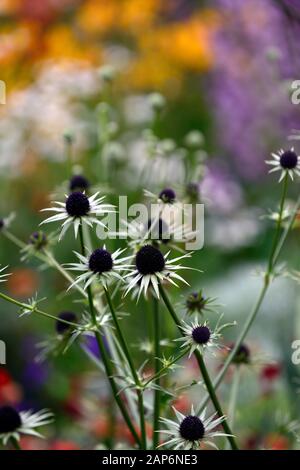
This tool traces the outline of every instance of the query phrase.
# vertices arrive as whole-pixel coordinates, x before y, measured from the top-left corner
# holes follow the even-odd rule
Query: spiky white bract
[[[100,281],[105,288],[109,280],[116,279],[122,281],[124,277],[121,273],[132,269],[132,265],[128,264],[123,264],[127,261],[132,258],[131,256],[127,257],[119,258],[119,256],[127,249],[119,249],[114,252],[110,254],[112,261],[112,267],[108,270],[100,273],[92,270],[91,271],[90,264],[91,257],[95,251],[85,256],[75,251],[73,252],[81,263],[69,263],[66,265],[68,270],[82,272],[69,287],[70,289],[78,284],[83,283],[85,291],[95,280]],[[101,250],[106,251],[106,248],[104,244],[103,249],[98,249]]]
[[[74,192],[70,195],[65,195],[66,199],[65,203],[54,201],[55,206],[54,207],[42,209],[42,213],[44,211],[54,212],[56,214],[43,221],[40,225],[53,222],[63,222],[59,238],[60,241],[69,228],[73,225],[75,238],[77,238],[80,225],[85,224],[91,227],[95,224],[102,227],[106,227],[104,223],[96,217],[98,217],[110,213],[115,213],[114,205],[103,203],[105,196],[99,197],[98,199],[99,191],[89,198],[82,193],[88,202],[88,209],[84,215],[71,215],[67,210],[67,206],[66,206],[68,199],[74,195]]]
[[[197,231],[193,230],[186,224],[179,223],[175,220],[168,220],[168,217],[160,217],[157,215],[145,223],[134,220],[128,221],[125,220],[121,221],[124,228],[117,232],[113,232],[112,234],[119,238],[126,238],[128,246],[135,252],[148,241],[154,241],[158,245],[166,245],[180,252],[185,253],[185,251],[176,244],[182,244],[191,243],[197,235]]]
[[[31,410],[18,412],[20,423],[18,427],[12,431],[5,432],[0,434],[0,441],[5,445],[12,439],[19,441],[22,434],[42,438],[44,437],[35,429],[49,424],[53,423],[54,416],[52,412],[47,409],[44,409],[37,412],[32,412]]]
[[[124,279],[128,279],[128,286],[125,292],[125,296],[134,289],[139,288],[137,299],[138,301],[142,292],[146,298],[148,289],[152,287],[157,298],[160,298],[159,289],[159,283],[168,282],[177,287],[179,286],[175,281],[180,281],[187,285],[189,285],[187,281],[176,272],[182,270],[194,270],[194,268],[183,266],[177,263],[183,259],[191,257],[191,252],[171,260],[169,259],[170,251],[164,255],[157,249],[157,251],[161,254],[163,261],[163,265],[161,269],[157,270],[153,269],[151,273],[143,273],[136,265],[136,269],[124,276]],[[155,248],[150,245],[144,245],[137,254],[136,259],[141,250],[151,246],[154,250]]]
[[[168,440],[161,444],[159,447],[166,446],[170,447],[175,450],[183,449],[184,450],[198,450],[204,446],[208,446],[218,450],[217,445],[210,440],[216,437],[221,437],[228,436],[228,434],[215,430],[224,420],[226,416],[218,417],[216,413],[206,418],[206,407],[198,418],[196,415],[192,405],[190,415],[187,416],[178,411],[175,407],[172,407],[177,419],[177,421],[161,417],[160,422],[166,425],[167,429],[160,430],[159,432],[168,436]],[[202,436],[197,439],[188,439],[182,435],[187,433],[183,433],[182,426],[184,422],[191,418],[198,422],[199,427],[202,427]],[[195,433],[193,428],[191,435]]]
[[[272,160],[267,160],[266,163],[274,167],[268,172],[271,173],[281,171],[281,176],[280,174],[279,183],[288,175],[293,181],[295,175],[300,176],[300,159],[293,147],[289,150],[285,151],[281,149],[276,153],[271,154],[273,158]]]
[[[6,270],[4,269],[7,269],[8,266],[3,267],[5,268],[0,269],[0,279],[0,283],[3,282],[7,281],[8,276],[12,275],[10,274],[12,273],[9,273],[1,274],[2,273]]]

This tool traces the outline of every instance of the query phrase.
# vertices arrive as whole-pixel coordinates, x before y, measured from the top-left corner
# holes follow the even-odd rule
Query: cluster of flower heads
[[[189,253],[169,260],[170,251],[164,255],[156,245],[156,243],[150,243],[147,239],[147,229],[145,233],[139,237],[140,247],[132,255],[120,258],[124,250],[119,249],[111,254],[104,245],[85,255],[74,252],[80,263],[70,263],[67,269],[82,272],[71,285],[71,287],[83,283],[86,290],[96,280],[100,281],[105,287],[112,278],[120,281],[125,280],[127,284],[125,295],[134,289],[138,288],[138,299],[143,291],[146,296],[150,286],[159,298],[159,284],[166,281],[176,286],[176,281],[188,282],[176,272],[185,269],[192,269],[181,265],[179,261],[192,255]],[[46,211],[52,211],[57,213],[41,223],[63,222],[60,235],[60,239],[73,224],[75,237],[77,237],[80,227],[84,224],[91,226],[95,224],[105,227],[104,223],[98,217],[116,211],[112,205],[103,203],[104,197],[98,198],[98,193],[88,198],[84,191],[89,187],[86,178],[77,176],[71,179],[70,187],[71,193],[64,202],[55,202],[56,207],[44,209]],[[151,193],[146,194],[154,198],[163,206],[176,204],[176,192],[169,187],[160,192],[158,197]],[[34,239],[36,244],[38,239],[43,244],[43,237],[37,235]],[[163,221],[158,217],[158,226],[162,228]],[[173,234],[177,231],[174,225]],[[153,223],[150,221],[150,230]]]
[[[164,207],[178,204],[174,189],[166,188],[158,196],[146,191],[147,196],[155,199],[160,205],[158,218],[148,220],[142,227],[131,224],[127,225],[135,232],[135,241],[127,245],[133,250],[129,256],[121,257],[125,250],[120,248],[111,254],[104,245],[92,251],[87,250],[87,255],[74,252],[80,262],[67,264],[69,270],[82,272],[71,284],[70,288],[83,284],[84,289],[88,290],[94,281],[100,283],[106,290],[111,280],[125,282],[124,295],[133,291],[138,300],[142,292],[146,297],[149,292],[160,298],[160,285],[166,282],[176,286],[179,280],[188,286],[188,282],[177,272],[186,269],[192,269],[180,264],[181,260],[191,257],[191,252],[170,260],[170,250],[165,255],[160,249],[160,244],[167,245],[170,241],[170,234],[167,238],[163,219],[160,214]],[[98,197],[98,192],[89,198],[87,193],[91,185],[83,175],[74,175],[69,183],[69,194],[64,202],[55,202],[56,207],[44,209],[56,213],[41,223],[61,222],[60,240],[69,228],[73,226],[76,239],[79,231],[85,224],[90,227],[94,225],[105,227],[105,223],[97,218],[115,212],[114,206],[104,203],[105,197]],[[176,340],[182,342],[182,348],[187,349],[189,358],[195,351],[202,353],[220,349],[219,342],[223,329],[236,323],[220,325],[221,315],[214,329],[203,317],[204,313],[215,312],[217,306],[214,298],[205,297],[202,290],[189,294],[185,300],[185,319],[181,323],[182,337]],[[161,418],[161,423],[166,425],[168,429],[158,431],[169,436],[168,440],[160,445],[171,446],[175,449],[197,449],[207,446],[217,448],[211,438],[229,435],[216,430],[226,417],[213,415],[206,419],[206,410],[197,416],[192,405],[191,414],[185,415],[173,408],[177,418],[176,422],[166,418]],[[47,409],[37,413],[27,412],[20,412],[9,406],[5,406],[0,409],[0,438],[5,445],[9,440],[19,440],[21,434],[28,434],[41,437],[35,428],[51,423],[53,416]],[[94,331],[95,324],[89,325],[87,320],[82,317],[85,323],[79,324],[77,315],[69,310],[58,314],[55,327],[59,342],[63,339],[66,347],[82,332]],[[289,176],[292,180],[295,175],[300,176],[300,156],[292,149],[285,151],[281,150],[278,154],[272,154],[274,160],[266,162],[274,167],[270,172],[281,171],[280,181]],[[248,345],[240,344],[231,362],[238,366],[253,362]],[[28,245],[41,252],[49,243],[48,237],[42,231],[35,231],[29,238]],[[158,236],[154,242],[148,234],[154,228]],[[4,282],[9,274],[3,274],[4,267],[0,271],[0,282]],[[0,230],[8,225],[6,220],[0,219]],[[107,321],[106,314],[100,321],[97,326]],[[184,321],[191,316],[195,316],[192,323]],[[175,224],[170,232],[174,235],[177,229]],[[52,344],[50,350],[56,349],[56,344]],[[228,349],[233,350],[233,344]]]

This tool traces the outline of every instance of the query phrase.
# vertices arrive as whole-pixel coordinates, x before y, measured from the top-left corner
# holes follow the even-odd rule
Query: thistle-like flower
[[[214,448],[218,450],[218,448],[215,443],[211,441],[211,438],[229,435],[222,432],[216,431],[214,429],[224,421],[225,416],[220,417],[215,419],[216,414],[206,418],[206,408],[199,417],[195,415],[194,407],[192,406],[190,415],[186,416],[181,413],[174,407],[172,407],[178,421],[174,421],[164,418],[159,420],[169,428],[158,432],[168,435],[170,438],[160,446],[170,446],[175,450],[181,449],[188,450],[196,450],[206,445]]]
[[[105,197],[97,198],[99,192],[90,197],[88,197],[80,191],[76,191],[67,196],[65,203],[55,201],[54,203],[57,207],[43,209],[42,211],[46,211],[55,212],[56,214],[44,220],[41,224],[49,223],[58,221],[63,222],[59,239],[61,239],[69,228],[70,226],[74,226],[75,239],[77,237],[79,226],[84,223],[90,226],[96,224],[105,227],[104,223],[97,219],[98,216],[102,216],[108,213],[116,212],[111,204],[103,204]]]
[[[137,286],[139,286],[139,290],[138,299],[143,291],[145,296],[148,289],[151,286],[159,299],[159,283],[165,281],[169,282],[177,287],[179,287],[174,280],[179,280],[188,285],[188,284],[176,271],[184,269],[193,269],[175,263],[183,259],[191,257],[190,253],[184,255],[171,260],[168,259],[170,251],[165,255],[157,248],[151,245],[145,245],[136,253],[135,260],[136,269],[128,274],[125,275],[125,279],[129,277],[129,283],[125,295]]]
[[[34,429],[49,424],[53,421],[53,415],[50,411],[45,409],[35,413],[31,411],[23,411],[19,412],[14,408],[10,406],[2,406],[0,409],[0,439],[5,446],[11,438],[19,441],[21,434],[29,435],[39,437],[44,437]]]
[[[218,344],[218,340],[221,336],[220,331],[223,328],[217,328],[213,332],[209,326],[207,321],[202,324],[195,321],[190,325],[185,322],[183,322],[181,329],[184,335],[182,338],[175,339],[178,341],[183,341],[182,347],[189,346],[190,349],[189,354],[189,358],[193,354],[195,350],[199,350],[202,354],[208,350],[219,349],[220,345]]]
[[[123,263],[132,257],[118,258],[126,249],[119,249],[112,253],[110,253],[104,245],[103,248],[98,248],[87,256],[84,256],[76,252],[74,252],[80,263],[70,263],[67,265],[69,270],[78,271],[82,272],[71,285],[70,288],[82,282],[84,283],[84,289],[88,288],[95,279],[100,280],[105,287],[108,280],[115,278],[119,280],[122,280],[121,272],[132,269],[130,264],[129,266]]]
[[[80,191],[82,192],[87,191],[90,187],[90,183],[86,177],[80,174],[76,174],[72,176],[69,182],[69,190],[72,192],[76,191]]]
[[[164,188],[159,194],[159,195],[153,193],[147,190],[144,190],[144,195],[149,198],[151,199],[155,202],[161,205],[162,207],[168,205],[177,205],[179,204],[177,200],[176,192],[171,188]]]
[[[59,314],[55,324],[56,332],[60,335],[64,335],[71,332],[73,328],[71,324],[65,323],[67,322],[74,323],[72,324],[77,323],[77,317],[75,313],[70,311],[64,311],[60,313]]]
[[[272,153],[273,160],[267,160],[266,163],[274,167],[268,172],[270,173],[278,171],[282,171],[279,180],[280,183],[285,177],[288,174],[293,181],[294,175],[300,176],[300,159],[293,147],[289,150],[284,151],[282,148],[278,153]]]
[[[7,274],[0,274],[0,283],[3,282],[7,281],[7,277],[10,276],[10,273],[5,273]],[[8,266],[3,267],[5,268],[0,269],[0,273],[2,273]]]
[[[197,292],[193,292],[187,296],[185,302],[185,306],[187,314],[191,315],[195,315],[199,314],[201,315],[205,313],[217,312],[220,305],[216,304],[216,298],[209,297],[205,297],[202,289]]]
[[[246,364],[250,364],[251,362],[251,353],[249,348],[246,344],[242,343],[239,347],[234,356],[232,363],[237,365]],[[233,343],[229,348],[229,351],[233,349],[234,345]]]
[[[15,217],[15,213],[12,213],[7,216],[8,217],[2,218],[0,218],[0,231],[9,228],[9,227],[11,223],[14,219]]]

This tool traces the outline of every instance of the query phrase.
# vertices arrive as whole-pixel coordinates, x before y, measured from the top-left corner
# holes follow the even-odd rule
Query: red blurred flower
[[[13,381],[8,371],[4,368],[0,368],[0,404],[10,404],[14,405],[19,403],[22,398],[22,392],[20,386]]]
[[[277,380],[281,373],[281,365],[277,363],[278,364],[269,364],[265,365],[261,371],[260,376],[261,379],[265,381],[274,382],[272,381]]]
[[[50,447],[50,450],[78,450],[80,449],[78,445],[72,441],[64,440],[56,440],[58,441],[54,441]]]

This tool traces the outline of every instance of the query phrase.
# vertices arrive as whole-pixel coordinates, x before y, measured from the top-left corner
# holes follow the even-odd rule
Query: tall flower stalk
[[[159,373],[160,365],[161,349],[160,345],[161,333],[161,324],[159,310],[159,303],[157,298],[153,297],[153,326],[154,348],[154,370],[155,374]],[[159,443],[159,425],[160,411],[161,397],[160,384],[161,380],[159,375],[156,376],[155,383],[156,387],[154,391],[154,401],[153,424],[153,448],[156,449]]]
[[[137,372],[128,346],[119,324],[119,321],[114,308],[113,304],[108,288],[104,287],[106,297],[117,333],[122,349],[126,358],[134,381],[137,394],[139,414],[140,418],[141,436],[142,444],[142,448],[145,449],[147,448],[147,442],[144,411],[143,393],[142,384],[140,383],[140,379]]]
[[[108,380],[112,390],[115,400],[126,423],[134,439],[142,449],[142,445],[140,439],[134,426],[127,410],[119,394],[119,390],[113,377],[113,368],[111,364],[110,358],[107,352],[100,333],[97,328],[97,316],[95,311],[92,290],[90,284],[87,288],[88,299],[91,318],[96,328],[95,333],[96,340],[106,372]],[[83,233],[82,226],[81,224],[79,227],[79,235],[82,255],[86,256]]]
[[[225,417],[218,399],[216,395],[215,390],[204,362],[202,354],[197,350],[195,350],[194,353],[209,395],[219,417]],[[162,298],[175,324],[182,335],[181,323],[161,283],[159,285],[159,290]],[[238,448],[230,428],[226,419],[222,420],[222,426],[224,430],[227,435],[227,438],[233,450],[237,450]]]

